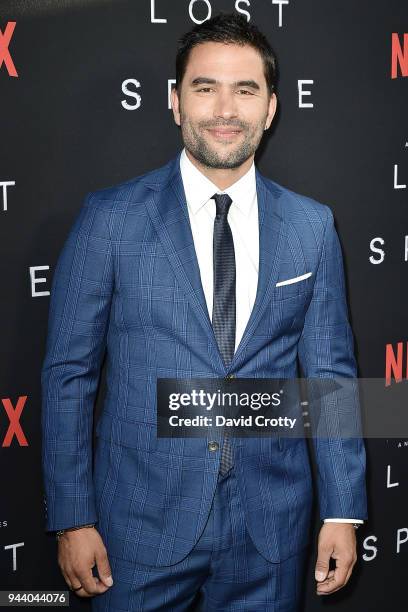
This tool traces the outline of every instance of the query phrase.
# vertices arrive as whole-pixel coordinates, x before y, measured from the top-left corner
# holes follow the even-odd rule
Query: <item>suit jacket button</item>
[[[219,446],[218,442],[214,441],[210,441],[208,444],[208,448],[210,451],[214,451],[218,450]]]

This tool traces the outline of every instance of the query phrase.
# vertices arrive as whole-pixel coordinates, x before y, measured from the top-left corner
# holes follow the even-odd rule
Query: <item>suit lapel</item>
[[[156,183],[148,185],[155,191],[150,199],[146,202],[146,207],[177,280],[213,347],[213,353],[217,359],[219,368],[225,371],[225,366],[217,343],[209,316],[204,293],[189,219],[188,210],[179,164],[180,153],[174,161],[174,166],[170,171],[170,175],[159,189]]]
[[[270,189],[263,176],[256,170],[259,229],[259,266],[256,299],[244,332],[230,365],[225,367],[214,333],[205,298],[190,224],[187,204],[179,164],[180,154],[169,164],[170,172],[165,181],[161,185],[157,183],[146,184],[154,190],[152,197],[146,201],[147,210],[178,282],[213,346],[214,353],[217,357],[219,367],[226,373],[238,368],[246,347],[266,306],[278,276],[280,256],[283,239],[283,222],[280,209],[279,193]]]

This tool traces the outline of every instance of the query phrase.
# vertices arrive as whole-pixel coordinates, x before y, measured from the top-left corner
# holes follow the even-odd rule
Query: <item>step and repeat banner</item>
[[[175,56],[180,35],[222,10],[241,13],[265,32],[279,60],[278,112],[256,155],[259,171],[284,186],[331,206],[343,250],[351,321],[360,377],[382,379],[385,418],[394,419],[392,402],[387,402],[387,392],[408,380],[408,222],[408,7],[405,0],[362,0],[357,3],[316,0],[0,0],[0,135],[1,298],[0,514],[0,590],[67,590],[58,566],[55,536],[45,533],[41,465],[41,400],[40,373],[44,356],[51,283],[59,252],[87,193],[125,181],[165,164],[183,146],[170,107],[170,92],[175,80]],[[358,560],[348,585],[324,599],[315,595],[314,565],[316,557],[315,539],[321,523],[315,507],[313,539],[305,581],[304,612],[312,612],[329,607],[337,612],[405,611],[407,606],[406,580],[408,564],[408,435],[403,425],[399,435],[366,439],[369,519],[357,532]],[[95,409],[98,415],[105,392],[105,362]],[[89,608],[90,602],[70,594],[71,609]]]

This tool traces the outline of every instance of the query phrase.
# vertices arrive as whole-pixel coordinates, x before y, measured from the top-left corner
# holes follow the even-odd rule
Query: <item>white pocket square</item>
[[[308,272],[308,273],[289,279],[282,281],[276,283],[276,287],[294,283],[305,279],[311,276],[313,272]]]

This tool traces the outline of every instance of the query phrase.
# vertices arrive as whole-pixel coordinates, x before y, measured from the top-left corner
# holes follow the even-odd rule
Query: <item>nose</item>
[[[217,93],[214,109],[214,117],[218,118],[229,119],[233,118],[237,116],[237,103],[235,95],[233,91],[227,90],[219,90]]]

